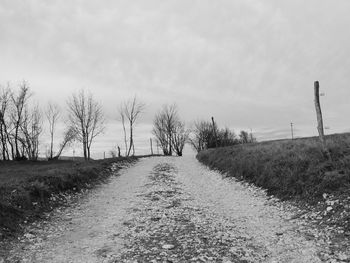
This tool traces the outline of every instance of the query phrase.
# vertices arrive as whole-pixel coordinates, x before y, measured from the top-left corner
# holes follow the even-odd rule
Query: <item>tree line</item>
[[[81,90],[71,95],[66,102],[65,115],[58,104],[49,102],[43,110],[32,100],[33,94],[27,82],[22,82],[18,87],[14,88],[8,84],[7,86],[0,86],[0,160],[39,160],[40,141],[44,128],[44,122],[47,122],[50,141],[48,149],[44,153],[48,160],[58,159],[65,148],[70,146],[74,142],[80,143],[85,161],[91,159],[91,149],[95,138],[103,133],[106,126],[106,122],[101,103],[95,100],[92,94]],[[181,119],[176,104],[162,106],[159,111],[155,114],[152,132],[164,155],[175,155],[182,156],[184,147],[186,143],[190,144],[197,152],[209,148],[227,146],[243,143],[250,143],[256,141],[252,134],[242,130],[238,136],[228,128],[219,129],[214,121],[198,121],[193,123],[190,128],[186,128],[185,122]],[[118,144],[118,156],[126,156],[135,155],[135,146],[134,137],[136,124],[147,106],[135,96],[120,105],[118,111],[123,130],[123,137],[125,152],[121,153],[121,148]],[[57,124],[61,121],[65,123],[64,131],[58,144],[55,141]]]
[[[67,101],[67,116],[62,116],[62,111],[58,105],[54,103],[48,103],[45,109],[40,109],[39,104],[35,104],[32,100],[33,95],[27,82],[22,82],[16,89],[9,85],[0,87],[0,160],[38,160],[39,156],[40,142],[40,138],[43,132],[44,121],[47,121],[49,127],[50,145],[45,154],[48,159],[58,159],[65,148],[75,141],[81,141],[85,160],[89,160],[91,156],[91,145],[96,136],[103,132],[105,119],[103,113],[101,104],[96,101],[90,93],[87,93],[82,90],[70,96]],[[65,130],[61,136],[61,140],[57,147],[54,147],[54,140],[58,121],[64,119],[65,125]]]
[[[226,127],[224,128],[219,128],[212,118],[212,121],[207,121],[203,120],[194,122],[193,127],[190,133],[191,135],[188,140],[189,144],[198,152],[210,148],[230,146],[241,144],[255,143],[257,141],[253,134],[243,130],[237,135],[234,131]]]
[[[0,101],[0,137],[1,141],[0,148],[1,146],[0,152],[2,160],[14,160],[29,159],[33,160],[37,159],[39,148],[39,137],[42,132],[42,115],[37,105],[28,106],[28,100],[30,99],[31,95],[28,85],[25,82],[20,85],[19,91],[12,91],[9,86],[1,88]]]
[[[153,123],[153,128],[152,132],[162,149],[164,155],[172,155],[174,151],[177,156],[182,156],[183,150],[185,143],[189,143],[197,152],[210,148],[230,146],[238,144],[254,143],[256,140],[252,133],[242,130],[238,136],[233,131],[228,128],[221,128],[220,130],[212,117],[212,122],[203,120],[194,122],[189,128],[185,129],[185,123],[179,116],[177,108],[175,104],[171,105],[164,105],[160,111],[155,116]]]

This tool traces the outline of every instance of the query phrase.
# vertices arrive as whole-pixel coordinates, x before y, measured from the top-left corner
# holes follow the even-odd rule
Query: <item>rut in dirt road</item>
[[[160,157],[142,159],[132,167],[124,169],[107,184],[95,190],[73,207],[53,213],[48,222],[39,224],[42,229],[34,225],[28,228],[27,233],[11,252],[8,262],[321,262],[319,256],[323,245],[304,237],[309,230],[307,225],[293,217],[293,207],[270,198],[261,190],[241,184],[232,179],[223,179],[221,174],[209,170],[197,162],[194,157],[173,158]]]

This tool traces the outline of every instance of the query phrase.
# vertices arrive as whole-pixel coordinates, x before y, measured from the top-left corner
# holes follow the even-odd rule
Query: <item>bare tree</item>
[[[21,143],[24,150],[25,154],[22,153],[22,156],[26,155],[30,160],[37,160],[39,152],[39,138],[43,130],[42,127],[42,115],[40,110],[38,106],[36,106],[32,109],[28,109],[27,106],[24,111],[23,120],[21,126],[21,132],[22,136],[20,138]]]
[[[11,149],[11,156],[13,159],[14,155],[14,148],[12,142],[10,138],[11,123],[9,117],[9,112],[11,105],[11,92],[9,85],[5,88],[1,88],[0,95],[0,130],[1,144],[2,156],[3,160],[10,160],[9,146]]]
[[[170,146],[170,142],[168,139],[168,135],[166,129],[166,122],[163,114],[159,113],[158,113],[155,118],[153,124],[153,128],[152,132],[155,136],[157,140],[157,145],[161,145],[160,146],[162,149],[164,155],[171,155],[169,154]]]
[[[237,144],[239,142],[236,137],[235,133],[227,128],[219,129],[212,119],[212,122],[208,121],[198,121],[194,123],[188,140],[192,147],[198,152],[210,148],[229,146]]]
[[[145,107],[144,103],[137,100],[136,96],[134,96],[133,99],[129,100],[128,101],[123,103],[119,110],[119,112],[123,126],[124,136],[124,140],[126,151],[126,156],[130,155],[131,150],[133,151],[133,155],[135,154],[134,139],[134,127],[137,120],[139,116],[143,111]],[[127,135],[125,125],[125,121],[128,120],[129,124],[129,143],[128,145],[127,139]]]
[[[217,141],[218,145],[216,146],[221,146],[221,147],[234,145],[239,143],[239,142],[235,133],[228,128],[227,127],[223,129],[220,129],[218,132],[218,136]]]
[[[182,156],[183,152],[183,149],[188,138],[188,136],[189,132],[185,129],[185,123],[179,120],[177,120],[174,124],[173,130],[172,141],[173,148],[178,156]]]
[[[187,132],[184,124],[180,119],[178,113],[176,104],[171,105],[164,105],[160,111],[156,115],[153,124],[153,128],[152,132],[155,136],[163,151],[164,155],[172,155],[174,149],[176,154],[180,156],[182,155],[182,151],[184,147],[187,137]]]
[[[239,135],[240,139],[240,142],[243,144],[249,143],[250,142],[249,135],[247,131],[242,130]]]
[[[38,106],[30,107],[29,102],[31,95],[29,87],[26,82],[21,82],[18,92],[12,92],[12,91],[9,85],[1,90],[0,101],[0,127],[1,151],[3,159],[22,160],[26,159],[37,160],[39,153],[39,138],[43,130],[42,123],[42,114]],[[11,158],[10,155],[9,147],[11,150]]]
[[[172,155],[172,136],[175,116],[177,115],[177,111],[176,106],[175,104],[171,105],[163,105],[162,109],[156,114],[153,124],[153,129],[152,131],[155,136],[157,139],[163,151],[164,156],[165,155]]]
[[[60,109],[58,105],[50,102],[47,107],[46,112],[46,117],[48,121],[49,125],[50,140],[49,159],[52,159],[54,154],[53,152],[54,138],[54,134],[57,122],[59,120],[60,114]]]
[[[254,137],[252,133],[248,133],[247,131],[242,130],[239,135],[240,139],[240,143],[244,144],[248,143],[252,143],[257,142],[256,138]]]
[[[83,147],[83,151],[85,160],[89,160],[91,155],[91,146],[93,141],[96,137],[102,133],[105,127],[105,121],[101,105],[93,99],[92,93],[85,94],[84,90],[80,90],[77,94],[73,94],[71,98],[67,102],[69,113],[70,126],[74,129],[77,135],[78,140],[82,142]]]
[[[214,141],[214,137],[212,124],[210,122],[204,121],[195,121],[193,125],[190,136],[189,137],[189,142],[194,149],[198,152],[199,152],[210,147],[211,146],[211,142]]]
[[[23,120],[24,114],[28,99],[29,99],[30,95],[29,91],[29,87],[26,82],[24,82],[20,85],[20,89],[18,93],[18,94],[11,93],[11,100],[13,105],[13,109],[11,117],[12,117],[12,121],[14,125],[14,133],[13,137],[15,148],[15,153],[13,157],[13,159],[20,160],[18,159],[23,159],[23,149],[21,155],[20,148],[20,142],[22,145],[22,150],[23,148],[23,139],[21,142],[20,137],[20,133],[21,127]]]

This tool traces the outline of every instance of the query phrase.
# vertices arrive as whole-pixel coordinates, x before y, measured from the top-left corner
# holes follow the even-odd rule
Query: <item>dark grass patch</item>
[[[44,212],[48,212],[54,207],[58,205],[62,205],[62,199],[58,198],[52,198],[53,195],[72,192],[77,192],[83,189],[90,188],[99,183],[103,182],[111,175],[113,171],[120,169],[123,163],[128,163],[136,161],[139,157],[132,157],[128,158],[118,158],[84,162],[84,161],[75,162],[71,161],[44,161],[32,162],[28,161],[22,162],[0,162],[0,240],[14,236],[21,232],[23,221],[29,222],[41,216]],[[115,165],[111,164],[118,163]]]

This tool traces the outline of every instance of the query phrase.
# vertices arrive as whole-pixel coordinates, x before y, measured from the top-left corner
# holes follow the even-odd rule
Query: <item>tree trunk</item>
[[[6,135],[8,143],[9,143],[11,148],[11,152],[12,160],[16,159],[15,158],[14,149],[13,143],[10,139],[9,133],[6,131]]]
[[[87,145],[85,139],[83,141],[83,149],[84,159],[87,160]]]
[[[8,158],[7,145],[5,137],[3,128],[4,128],[2,124],[0,124],[0,130],[1,138],[2,148],[3,160],[7,160]],[[7,151],[7,155],[6,153]]]
[[[53,136],[53,132],[51,132],[51,137],[50,152],[50,157],[52,160],[53,156],[53,143],[54,139]]]
[[[127,138],[125,124],[125,119],[124,115],[121,115],[123,128],[124,136],[125,153],[125,156],[127,156],[128,147],[127,142]]]
[[[16,151],[15,157],[17,160],[20,156],[20,154],[18,146],[18,136],[19,124],[17,121],[15,131],[15,139],[14,137],[15,143],[15,153]]]
[[[172,136],[170,132],[169,137],[169,155],[172,156]]]
[[[130,123],[130,136],[129,149],[127,155],[128,157],[130,154],[131,150],[133,146],[133,130],[132,123]]]

